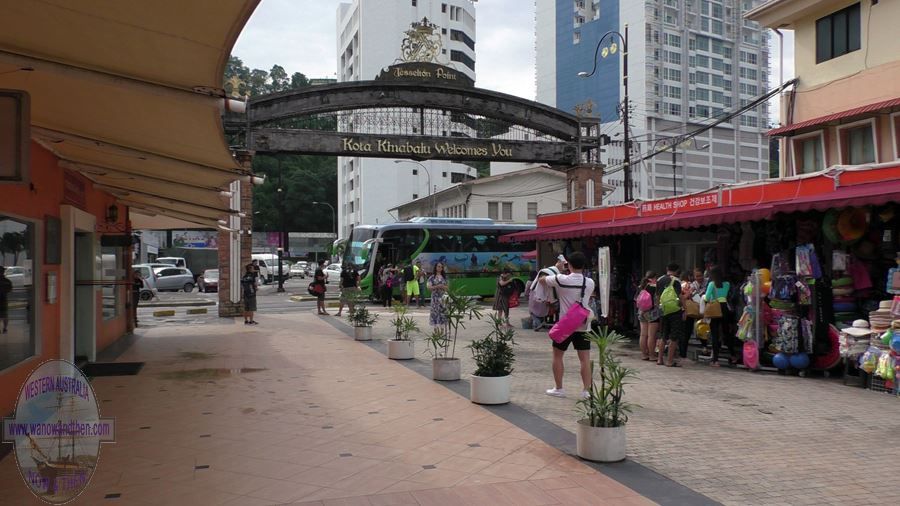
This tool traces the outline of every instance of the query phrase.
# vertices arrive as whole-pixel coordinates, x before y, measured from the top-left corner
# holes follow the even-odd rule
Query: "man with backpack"
[[[419,267],[408,263],[403,269],[402,273],[405,286],[404,305],[409,305],[411,299],[413,295],[417,298],[419,303],[421,303],[418,279],[419,271]]]
[[[675,357],[678,352],[678,344],[684,329],[682,309],[683,307],[681,299],[682,289],[679,279],[680,266],[676,263],[669,263],[666,274],[657,280],[656,291],[661,314],[661,340],[658,353],[657,364],[672,367],[680,366],[675,361]],[[666,344],[668,344],[668,351],[666,355]]]

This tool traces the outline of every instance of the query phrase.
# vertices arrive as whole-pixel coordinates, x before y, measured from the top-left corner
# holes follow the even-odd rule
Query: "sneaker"
[[[588,399],[590,396],[590,392],[586,390],[583,390],[581,393],[581,398],[584,399]]]
[[[546,390],[546,394],[550,396],[563,398],[567,396],[566,395],[564,391],[564,389],[559,388],[561,389],[552,388],[554,389],[550,389]]]

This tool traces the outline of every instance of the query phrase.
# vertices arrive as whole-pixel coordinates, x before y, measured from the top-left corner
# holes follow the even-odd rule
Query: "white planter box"
[[[509,403],[510,398],[510,376],[492,377],[484,377],[472,375],[470,382],[470,398],[473,403],[493,405]]]
[[[580,420],[577,425],[576,438],[578,456],[587,460],[599,462],[618,462],[626,459],[626,435],[625,426],[613,427],[590,427],[588,420]]]
[[[360,341],[367,341],[372,340],[372,327],[368,326],[358,327],[354,326],[354,334],[355,340]]]
[[[433,379],[440,381],[458,381],[461,377],[461,363],[459,358],[443,358],[441,359],[433,359]]]
[[[410,340],[388,340],[388,358],[396,360],[408,360],[414,358],[414,342]]]

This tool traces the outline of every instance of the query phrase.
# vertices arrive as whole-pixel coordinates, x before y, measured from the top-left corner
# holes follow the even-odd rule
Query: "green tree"
[[[337,183],[336,158],[310,155],[281,154],[281,173],[282,197],[278,193],[279,181],[278,156],[259,153],[254,159],[253,165],[254,173],[266,175],[265,184],[254,187],[254,231],[281,231],[280,201],[283,197],[285,216],[285,229],[290,232],[333,232],[331,209],[323,205],[312,205],[314,201],[331,203],[336,209]]]
[[[295,72],[291,77],[290,89],[297,89],[309,86],[309,80],[304,74],[299,72]]]
[[[288,74],[282,66],[275,64],[269,72],[270,85],[269,83],[269,92],[274,93],[283,91],[289,89]]]
[[[13,261],[12,265],[18,265],[18,255],[26,248],[26,237],[24,232],[5,232],[0,238],[0,252],[13,255]]]

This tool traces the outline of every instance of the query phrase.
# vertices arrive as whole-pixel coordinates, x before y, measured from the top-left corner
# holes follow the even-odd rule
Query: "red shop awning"
[[[683,213],[677,213],[667,216],[657,216],[633,218],[616,222],[609,222],[591,225],[582,225],[586,236],[594,236],[639,234],[676,229],[686,229],[719,224],[761,220],[770,217],[774,211],[773,206],[768,204],[721,207]]]
[[[499,237],[500,242],[508,243],[509,242],[522,242],[538,240],[546,240],[545,234],[570,227],[573,225],[559,225],[561,226],[547,227],[540,229],[532,229],[504,235]]]
[[[888,109],[900,106],[900,97],[893,99],[863,106],[819,117],[788,125],[768,131],[766,135],[773,136],[778,136],[808,127],[820,125],[845,118],[862,115],[884,109]]]
[[[823,211],[836,208],[865,206],[870,205],[882,205],[887,203],[900,201],[900,180],[895,180],[876,183],[862,184],[837,188],[832,192],[826,195],[817,195],[798,198],[775,205],[775,212],[786,213],[814,210]]]

